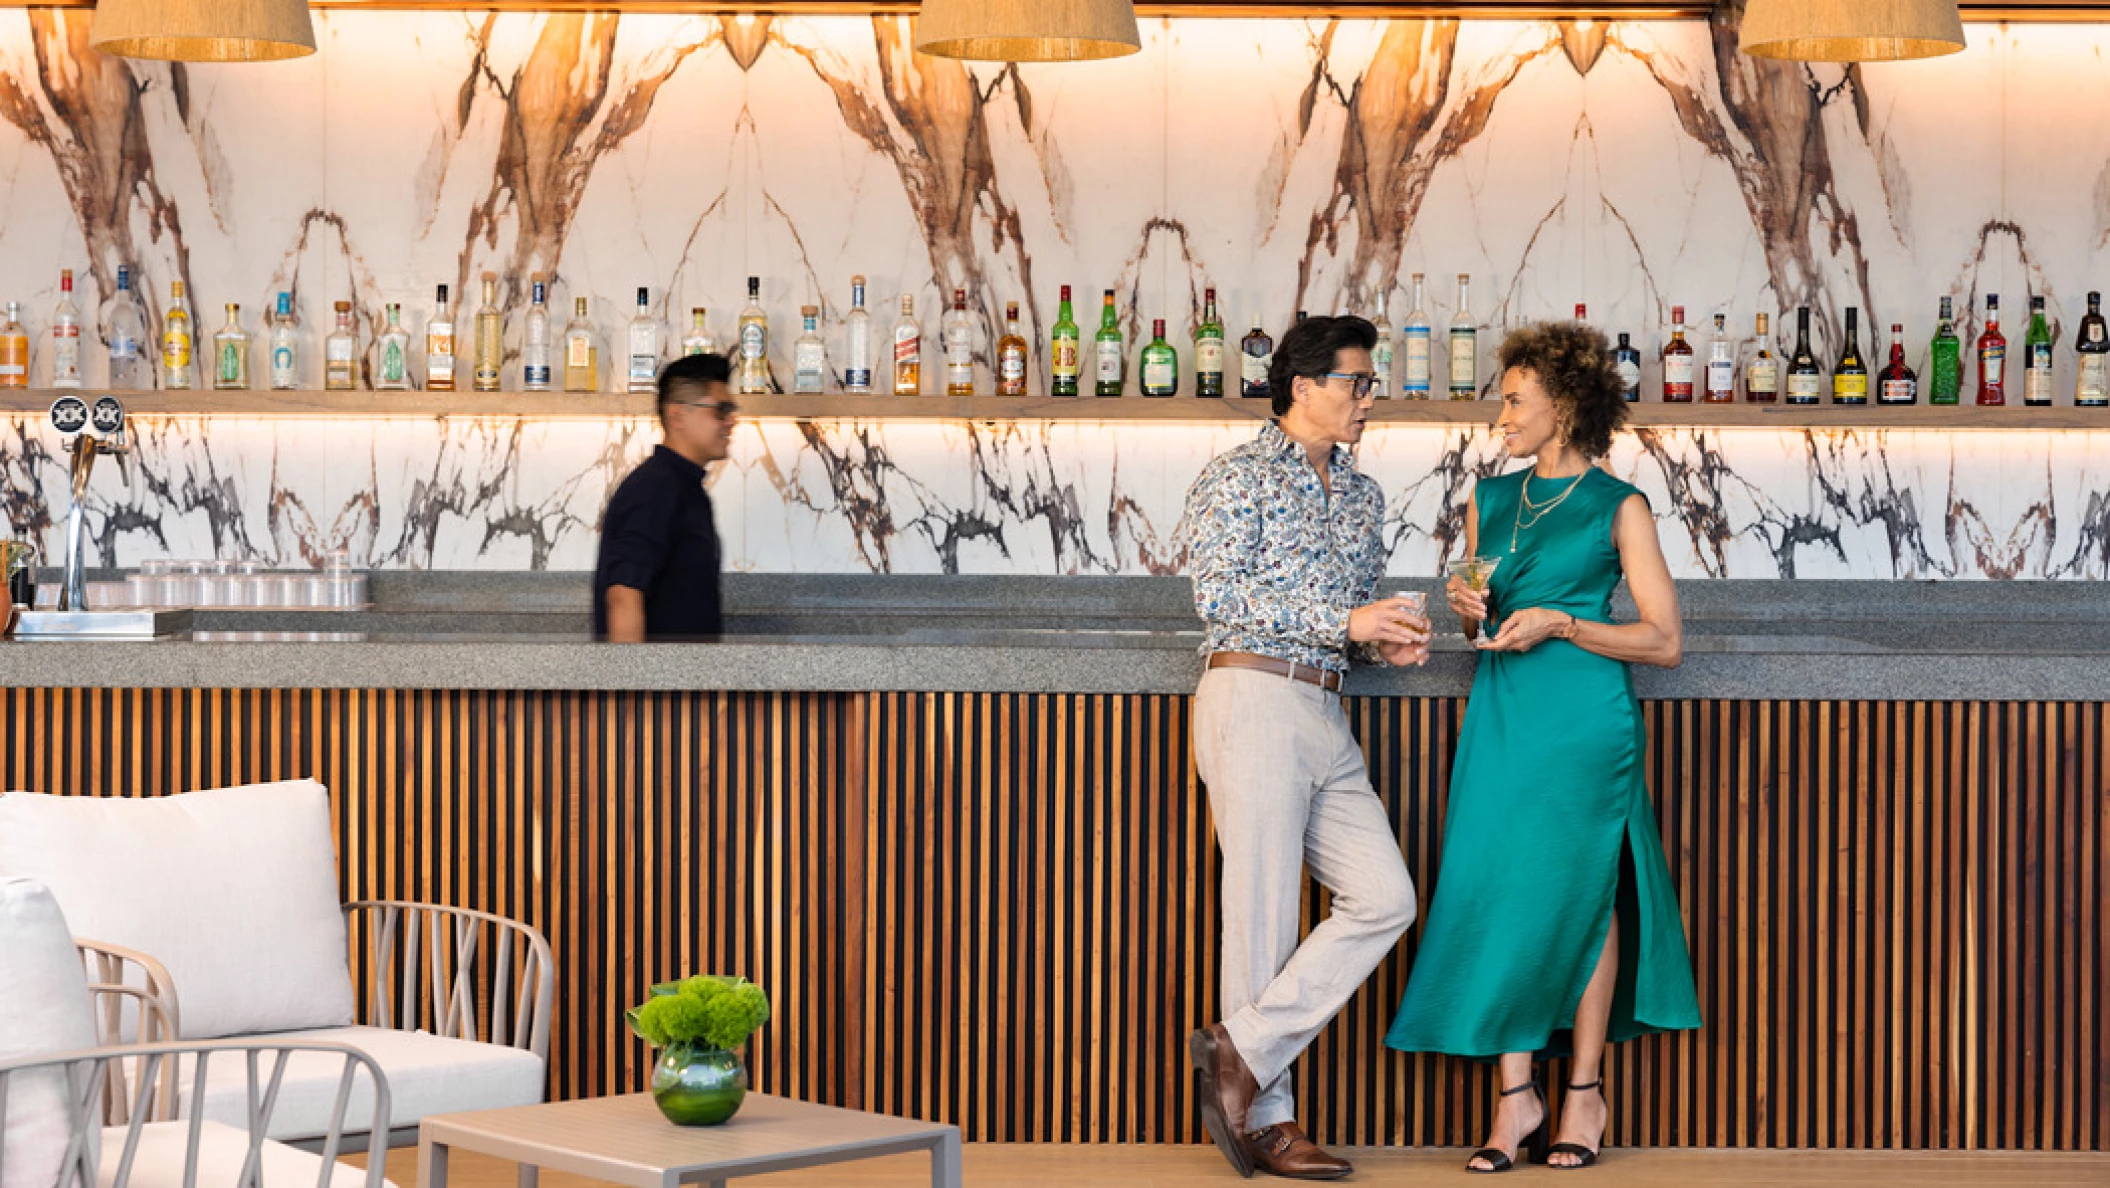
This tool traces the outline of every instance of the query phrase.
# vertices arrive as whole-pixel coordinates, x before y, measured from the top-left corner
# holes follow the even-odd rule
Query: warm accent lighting
[[[315,52],[313,25],[305,0],[98,0],[90,31],[90,44],[96,51],[121,57],[196,62],[234,62],[282,60]]]
[[[915,28],[915,48],[922,53],[961,59],[1020,62],[1076,61],[1116,57],[1138,52],[1140,42],[1131,0],[923,0]]]
[[[1842,62],[1900,60],[1932,57],[1963,51],[1965,42],[1957,4],[1952,0],[1748,0],[1738,36],[1742,52],[1759,57],[1793,60]]]

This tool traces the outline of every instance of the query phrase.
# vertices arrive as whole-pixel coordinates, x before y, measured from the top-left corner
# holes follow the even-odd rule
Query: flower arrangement
[[[726,1052],[737,1051],[770,1016],[770,1005],[765,991],[742,977],[703,974],[653,986],[646,1001],[625,1013],[631,1030],[655,1048],[690,1046]]]

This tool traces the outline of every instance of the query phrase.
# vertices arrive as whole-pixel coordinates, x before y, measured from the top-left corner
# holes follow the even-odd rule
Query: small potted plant
[[[769,1002],[764,990],[742,978],[714,975],[700,975],[652,986],[647,1000],[624,1014],[632,1031],[661,1052],[650,1080],[655,1103],[667,1118],[679,1125],[720,1125],[738,1111],[748,1086],[747,1072],[737,1052],[769,1017]]]

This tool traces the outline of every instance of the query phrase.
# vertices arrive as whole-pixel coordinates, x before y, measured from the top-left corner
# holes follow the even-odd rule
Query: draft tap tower
[[[71,455],[70,503],[67,516],[64,574],[57,607],[61,612],[87,610],[85,575],[85,541],[84,502],[96,456],[106,454],[117,457],[123,482],[129,487],[130,479],[126,456],[130,448],[123,405],[112,395],[98,397],[91,407],[81,396],[64,395],[51,406],[50,417]]]

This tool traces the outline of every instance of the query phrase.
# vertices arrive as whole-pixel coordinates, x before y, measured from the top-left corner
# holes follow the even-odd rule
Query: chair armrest
[[[382,1028],[428,1029],[435,1034],[523,1048],[547,1062],[549,1021],[554,993],[554,960],[549,944],[537,928],[490,913],[441,905],[385,900],[360,900],[344,906],[362,1007],[361,1022]]]
[[[64,1185],[106,1184],[122,1188],[129,1182],[144,1126],[156,1116],[154,1084],[185,1055],[196,1055],[193,1101],[202,1103],[210,1065],[239,1059],[246,1071],[248,1161],[240,1182],[247,1185],[261,1179],[261,1157],[289,1059],[297,1052],[333,1053],[345,1060],[321,1153],[323,1165],[317,1188],[330,1182],[344,1133],[344,1125],[358,1073],[366,1073],[372,1087],[375,1119],[391,1118],[388,1083],[380,1067],[368,1055],[346,1045],[320,1042],[274,1043],[262,1041],[230,1040],[109,1046],[0,1061],[0,1120],[6,1117],[11,1088],[26,1081],[55,1081],[67,1113],[69,1142],[55,1184]],[[112,1073],[122,1079],[128,1062],[139,1065],[138,1087],[127,1111],[128,1121],[110,1124],[126,1131],[119,1164],[114,1173],[98,1175],[106,1119],[102,1105],[111,1087]],[[198,1154],[203,1121],[202,1109],[192,1110],[184,1160],[188,1167]],[[365,1188],[383,1188],[386,1161],[370,1157]]]
[[[72,939],[83,960],[92,992],[109,988],[135,988],[140,991],[141,1023],[138,1039],[145,1042],[172,1041],[180,1038],[180,1007],[177,989],[165,966],[150,954],[77,935]],[[108,1001],[99,1002],[98,1028],[101,1042],[107,1046],[123,1042],[120,1033],[124,996],[104,996]],[[148,1032],[150,1010],[163,1030],[157,1035]]]

